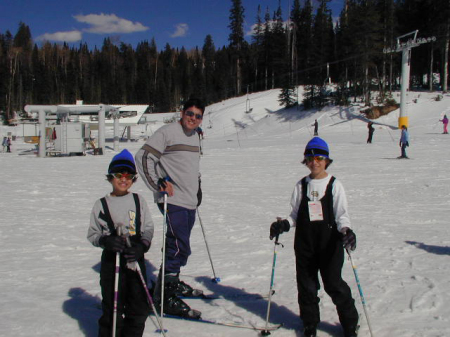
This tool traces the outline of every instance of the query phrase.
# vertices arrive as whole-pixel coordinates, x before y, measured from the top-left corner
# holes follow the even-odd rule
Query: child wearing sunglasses
[[[133,268],[137,262],[145,280],[146,272],[144,254],[149,250],[154,232],[154,227],[149,209],[144,198],[137,194],[128,191],[137,179],[135,162],[132,154],[126,149],[113,157],[108,169],[107,180],[112,184],[112,192],[95,202],[91,215],[87,238],[95,246],[103,249],[101,260],[100,281],[102,296],[102,307],[103,313],[99,321],[99,336],[111,336],[114,328],[117,336],[142,336],[145,328],[145,322],[150,311],[145,290],[139,275]],[[120,253],[120,267],[117,275],[115,269],[117,253]],[[118,296],[115,303],[116,292],[114,287],[116,276],[119,281]],[[127,233],[131,247],[127,244],[126,237],[121,233]],[[114,315],[117,323],[113,327]],[[117,303],[117,313],[113,312]]]
[[[294,247],[296,258],[298,301],[300,309],[300,317],[303,322],[303,335],[307,337],[315,337],[320,319],[318,291],[320,287],[318,273],[320,272],[325,291],[331,298],[336,307],[340,321],[345,337],[357,337],[358,323],[358,313],[349,287],[346,282],[342,279],[341,274],[344,258],[344,248],[353,251],[356,247],[356,237],[350,226],[350,221],[347,209],[347,198],[342,184],[334,177],[328,174],[326,170],[333,161],[329,157],[329,149],[327,143],[319,137],[315,137],[307,143],[304,153],[304,159],[302,163],[308,167],[310,174],[302,179],[296,184],[291,199],[291,211],[288,219],[279,219],[270,226],[270,239],[277,237],[282,233],[289,231],[290,227],[296,227],[295,232]]]

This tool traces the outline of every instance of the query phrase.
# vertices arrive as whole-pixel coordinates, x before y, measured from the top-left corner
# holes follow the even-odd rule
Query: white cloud
[[[179,37],[183,37],[186,36],[189,29],[189,28],[188,24],[182,23],[175,25],[176,29],[174,33],[169,36],[173,38]]]
[[[82,38],[82,32],[81,32],[77,30],[72,30],[74,31],[60,32],[50,33],[46,33],[37,37],[36,40],[41,41],[48,41],[73,42],[80,41]]]
[[[73,16],[79,22],[86,23],[92,27],[82,30],[90,33],[100,34],[119,33],[130,33],[144,31],[148,30],[150,28],[145,26],[138,22],[132,22],[132,21],[117,17],[115,14],[107,14],[102,13],[98,14],[78,15]]]

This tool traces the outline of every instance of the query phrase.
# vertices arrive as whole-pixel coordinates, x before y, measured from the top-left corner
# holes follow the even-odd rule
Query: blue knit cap
[[[327,144],[324,140],[319,137],[313,137],[308,143],[305,148],[304,156],[306,157],[311,156],[323,156],[327,158],[329,158],[329,149]]]
[[[121,172],[125,171],[134,174],[136,174],[136,168],[134,158],[132,154],[126,149],[125,149],[121,151],[121,152],[114,156],[109,166],[108,170],[108,174]]]

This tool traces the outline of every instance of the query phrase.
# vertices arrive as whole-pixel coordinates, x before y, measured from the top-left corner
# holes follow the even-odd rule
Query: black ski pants
[[[137,271],[133,271],[126,267],[126,260],[121,256],[119,275],[119,287],[117,313],[117,324],[116,337],[142,337],[145,327],[145,323],[149,312],[149,306],[147,300],[147,296]],[[112,252],[104,250],[102,256],[100,276],[100,282],[102,294],[102,304],[103,314],[99,320],[99,337],[108,337],[112,336],[114,303],[115,262],[116,254]],[[139,265],[146,281],[146,272],[144,259],[140,259]]]
[[[344,252],[341,241],[338,237],[337,231],[333,231],[323,230],[320,236],[321,242],[317,245],[310,241],[306,248],[300,243],[296,248],[296,262],[298,297],[298,301],[300,309],[300,313],[304,326],[311,325],[316,325],[320,322],[320,318],[318,290],[320,289],[318,274],[320,272],[325,291],[331,298],[336,307],[341,325],[345,331],[357,325],[358,319],[358,314],[352,297],[350,288],[342,278],[341,274],[344,258]],[[310,235],[309,239],[314,241],[315,235]]]

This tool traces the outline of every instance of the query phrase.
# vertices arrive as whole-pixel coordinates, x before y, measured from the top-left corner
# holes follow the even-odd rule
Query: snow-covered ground
[[[374,336],[450,336],[450,225],[448,221],[450,202],[449,150],[450,136],[442,134],[442,125],[439,121],[445,111],[450,114],[450,95],[445,95],[441,101],[435,101],[436,93],[412,93],[408,95],[411,145],[407,150],[411,160],[396,160],[400,153],[397,125],[398,111],[376,120],[373,144],[366,144],[368,122],[353,109],[327,108],[317,112],[285,111],[277,103],[278,89],[232,99],[208,107],[203,124],[205,136],[201,166],[204,197],[200,212],[216,273],[222,282],[216,284],[210,281],[213,275],[199,221],[192,234],[193,253],[182,273],[182,279],[208,293],[223,294],[269,294],[274,244],[268,237],[269,224],[278,216],[287,216],[291,193],[295,183],[309,171],[301,163],[304,146],[312,135],[312,122],[318,118],[320,135],[328,142],[334,162],[327,171],[338,177],[346,187],[353,226],[358,238],[358,247],[353,255],[365,297]],[[111,142],[104,156],[38,158],[32,154],[32,146],[18,138],[12,145],[12,154],[0,153],[1,192],[0,197],[0,286],[2,290],[0,336],[96,336],[100,312],[99,262],[101,251],[86,240],[90,212],[95,200],[111,190],[104,175],[114,153]],[[284,246],[278,249],[270,323],[285,323],[273,336],[300,336],[293,248],[293,230],[279,237]],[[265,326],[267,299],[247,301],[237,298],[229,300],[186,300],[192,307],[202,311],[205,319]],[[169,336],[258,336],[256,331],[167,319],[163,320]],[[146,255],[149,278],[154,278],[161,260],[162,217],[152,202],[152,195],[139,179],[132,190],[145,196],[153,213],[156,230],[151,250]],[[321,290],[321,320],[318,336],[342,336],[334,306],[328,296]],[[370,336],[350,263],[346,261],[342,272],[351,287],[361,315],[360,336]],[[126,148],[135,153],[159,125],[137,126],[133,132],[138,141],[120,143],[120,149]],[[156,336],[154,323],[148,319],[144,336]],[[14,130],[1,127],[2,135]]]

